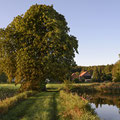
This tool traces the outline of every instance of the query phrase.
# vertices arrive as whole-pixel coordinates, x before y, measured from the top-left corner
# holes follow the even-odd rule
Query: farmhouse
[[[91,80],[91,76],[89,72],[87,71],[83,72],[79,75],[79,80],[81,81],[90,82]]]
[[[78,79],[79,82],[90,82],[91,80],[91,74],[87,71],[82,72],[81,74],[75,73],[72,74],[71,77],[72,80]]]

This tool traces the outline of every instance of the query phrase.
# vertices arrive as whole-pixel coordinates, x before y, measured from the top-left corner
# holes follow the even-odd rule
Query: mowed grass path
[[[10,110],[8,111],[9,112],[0,117],[0,120],[57,120],[59,119],[57,113],[58,115],[58,107],[59,105],[58,100],[59,96],[59,92],[41,92],[36,95],[31,97],[26,100],[21,102]]]

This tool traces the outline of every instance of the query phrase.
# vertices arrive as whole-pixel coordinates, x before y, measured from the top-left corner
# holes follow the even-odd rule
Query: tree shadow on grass
[[[5,114],[0,117],[0,120],[57,120],[57,115],[56,117],[57,112],[57,108],[56,105],[57,107],[56,98],[56,92],[43,92],[41,93],[40,93],[32,97],[31,97],[26,100],[21,102],[21,103],[19,102],[15,107],[11,108],[11,110],[7,111],[9,112]]]
[[[57,108],[57,100],[55,99],[57,99],[59,94],[57,93],[59,92],[50,92],[53,94],[51,100],[50,98],[49,107],[50,115],[49,120],[58,120],[57,111],[58,113]]]
[[[20,102],[15,106],[9,110],[6,114],[0,116],[0,120],[18,120],[22,118],[20,117],[22,117],[26,114],[26,110],[27,111],[33,106],[31,105],[35,105],[34,104],[39,98],[38,97],[43,95],[43,93],[41,93],[36,95],[32,97],[31,97],[26,100]]]

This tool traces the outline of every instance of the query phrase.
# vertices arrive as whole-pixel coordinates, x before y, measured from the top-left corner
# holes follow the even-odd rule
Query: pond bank
[[[94,109],[90,108],[92,107],[90,106],[88,101],[84,99],[84,100],[79,96],[76,94],[68,93],[64,91],[60,91],[61,102],[62,108],[62,115],[60,117],[62,118],[59,120],[99,120],[99,119],[95,113]]]
[[[112,94],[110,93],[115,94],[120,94],[120,83],[115,83],[111,82],[109,83],[97,83],[93,84],[95,83],[88,85],[82,85],[76,86],[71,89],[71,92],[84,93],[96,93],[97,92],[108,93]]]

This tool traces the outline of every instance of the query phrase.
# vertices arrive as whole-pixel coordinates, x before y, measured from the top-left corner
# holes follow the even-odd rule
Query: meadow
[[[29,91],[21,93],[17,93],[18,89],[21,86],[15,86],[12,84],[2,84],[1,86],[0,84],[0,89],[8,89],[8,88],[15,91],[16,89],[16,93],[10,97],[7,98],[1,101],[0,102],[0,120],[8,120],[54,120],[72,120],[76,119],[83,120],[95,120],[99,119],[96,115],[93,109],[92,110],[90,105],[89,105],[87,100],[85,101],[76,94],[74,94],[66,92],[63,90],[65,86],[64,84],[46,84],[47,90],[46,92],[41,92]],[[74,86],[78,85],[76,84],[72,85]]]
[[[19,93],[20,84],[16,86],[13,84],[0,84],[0,120],[11,120],[61,120],[98,120],[100,119],[95,112],[91,107],[87,99],[87,97],[84,97],[81,93],[89,92],[90,93],[102,92],[103,93],[120,93],[120,87],[119,83],[81,83],[77,84],[73,83],[71,84],[48,84],[46,85],[47,91],[44,92],[30,91]]]

